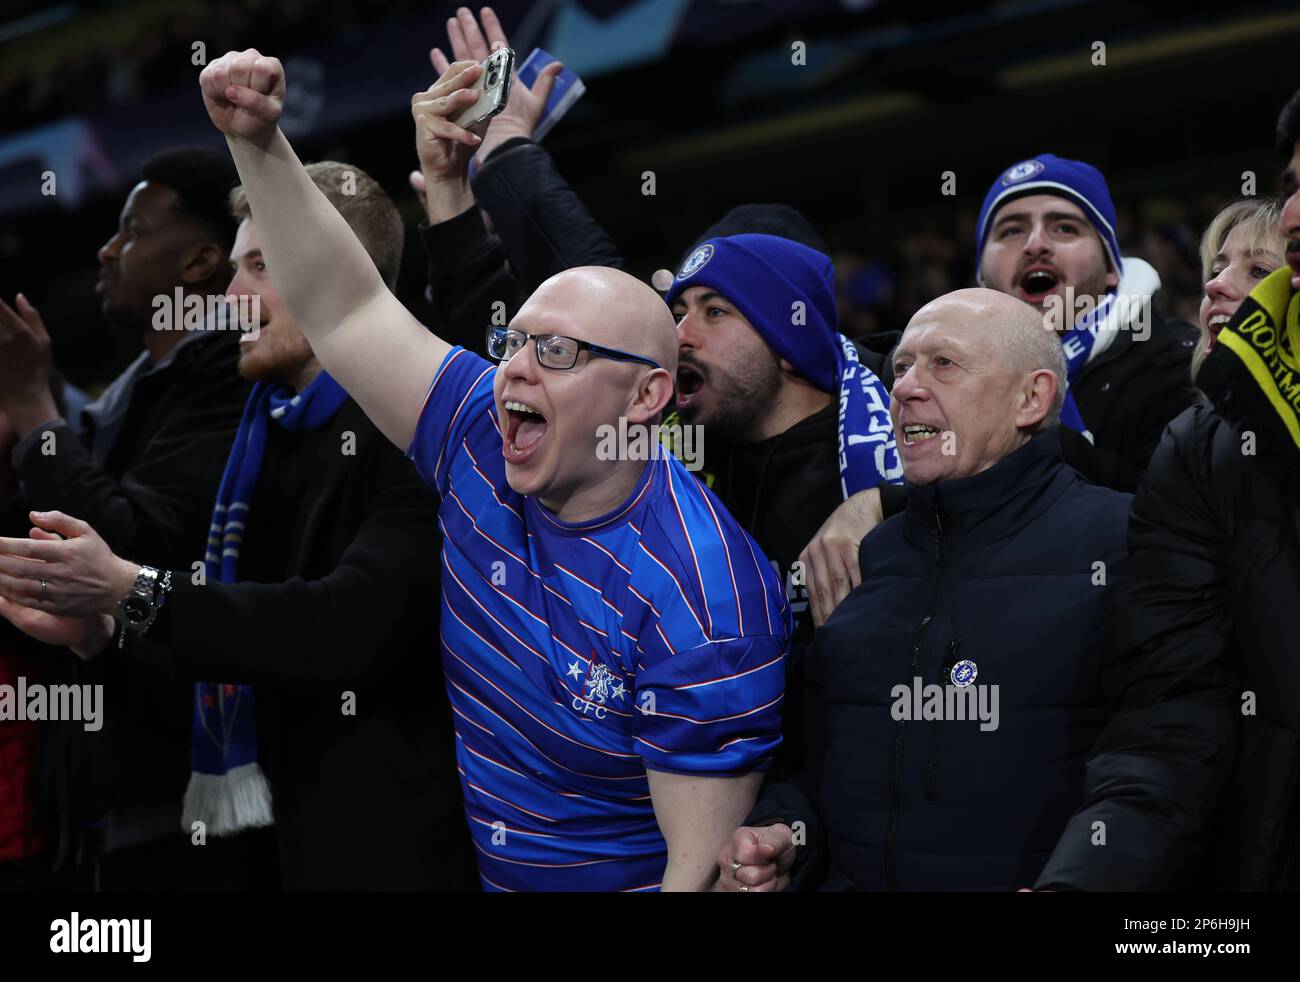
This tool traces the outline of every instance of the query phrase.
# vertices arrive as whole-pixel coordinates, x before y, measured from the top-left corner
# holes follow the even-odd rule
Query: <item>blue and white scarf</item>
[[[1153,296],[1161,286],[1158,272],[1144,260],[1124,256],[1122,276],[1119,285],[1100,298],[1095,306],[1077,319],[1072,329],[1062,336],[1061,343],[1067,370],[1067,387],[1061,412],[1061,423],[1085,436],[1090,442],[1094,441],[1069,389],[1087,364],[1109,347],[1118,332],[1142,327],[1133,323],[1135,318],[1144,317],[1149,330]]]
[[[1091,443],[1094,439],[1083,420],[1070,388],[1090,359],[1098,339],[1098,325],[1104,321],[1106,314],[1114,304],[1117,292],[1113,290],[1100,299],[1097,305],[1080,317],[1073,326],[1060,340],[1067,370],[1066,389],[1060,413],[1061,424],[1081,434]]]
[[[184,799],[182,823],[187,831],[200,821],[211,835],[232,835],[246,829],[274,825],[269,783],[259,765],[253,686],[200,682],[195,685],[191,749],[192,775]],[[266,444],[269,419],[289,431],[316,430],[328,422],[347,399],[347,393],[323,370],[301,393],[295,395],[287,386],[258,383],[249,396],[218,490],[204,563],[206,576],[222,583],[238,583],[238,562],[250,504],[259,476]]]
[[[901,484],[903,473],[891,420],[889,393],[877,375],[859,359],[857,348],[848,337],[836,333],[839,352],[839,406],[838,453],[842,496],[846,499],[856,493],[886,483]]]

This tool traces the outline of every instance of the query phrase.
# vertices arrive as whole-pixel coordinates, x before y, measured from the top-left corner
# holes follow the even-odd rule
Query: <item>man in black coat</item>
[[[118,228],[98,252],[101,269],[97,286],[106,323],[140,338],[145,350],[76,420],[62,418],[50,387],[50,340],[36,308],[22,296],[12,308],[0,301],[0,408],[19,436],[8,461],[22,490],[0,505],[0,534],[25,535],[29,509],[60,509],[90,521],[114,550],[183,568],[201,553],[217,481],[249,387],[237,372],[238,334],[227,327],[218,302],[230,279],[229,252],[236,228],[225,203],[236,176],[228,159],[211,150],[178,149],[150,157],[123,207]],[[89,735],[78,725],[43,725],[44,766],[51,809],[58,823],[54,860],[80,883],[108,889],[175,889],[183,885],[183,837],[179,831],[180,800],[188,773],[189,696],[186,687],[159,680],[119,679],[108,682],[103,729]],[[60,685],[90,683],[77,659],[67,657],[49,667]]]
[[[232,208],[241,222],[233,253],[237,271],[231,293],[258,298],[258,330],[243,341],[239,371],[257,382],[230,460],[252,453],[249,421],[271,393],[264,447],[241,529],[228,523],[209,542],[209,559],[218,564],[234,549],[239,583],[193,578],[188,563],[147,593],[157,617],[114,647],[112,616],[54,617],[115,609],[136,585],[141,565],[115,556],[92,527],[62,515],[39,516],[42,525],[65,533],[66,560],[93,589],[80,588],[48,571],[48,601],[6,578],[0,590],[40,610],[3,603],[3,611],[22,628],[51,642],[68,643],[102,669],[220,683],[225,691],[251,685],[256,695],[256,764],[265,774],[273,816],[202,804],[207,775],[196,767],[186,805],[191,831],[202,886],[260,887],[276,874],[287,889],[463,889],[473,882],[473,862],[461,807],[450,720],[436,644],[439,548],[434,499],[406,460],[325,373],[272,286],[242,188],[235,191]],[[348,220],[390,285],[397,277],[402,231],[399,213],[377,184],[357,168],[326,161],[307,169],[318,186]],[[314,406],[331,397],[319,419],[288,428],[275,423],[301,402]],[[218,698],[208,686],[190,686],[191,701]],[[267,847],[265,825],[273,820],[275,850]],[[234,719],[239,706],[229,701],[224,711]]]
[[[214,151],[182,149],[160,153],[142,165],[142,179],[127,196],[116,231],[98,252],[101,268],[97,285],[106,322],[139,338],[145,350],[74,422],[60,417],[49,384],[50,344],[38,311],[22,296],[12,308],[0,301],[0,404],[19,438],[11,454],[16,476],[27,494],[5,504],[4,528],[25,527],[27,509],[58,509],[86,516],[116,549],[190,555],[205,536],[210,500],[249,385],[237,374],[238,332],[226,320],[221,300],[231,276],[229,254],[236,226],[225,205],[236,176],[230,162]]]
[[[719,890],[741,891],[807,888],[874,890],[1008,890],[1032,884],[1083,792],[1083,764],[1106,715],[1097,669],[1110,585],[1122,574],[1128,495],[1086,484],[1061,458],[1056,422],[1062,400],[1060,347],[1033,309],[998,292],[962,290],[928,304],[912,319],[893,358],[895,377],[891,406],[906,478],[906,510],[880,524],[861,544],[862,580],[819,631],[808,661],[808,675],[822,693],[827,735],[799,779],[768,783],[750,819],[721,852]]]
[[[1168,429],[1133,504],[1129,536],[1132,574],[1121,588],[1103,672],[1113,711],[1089,764],[1087,798],[1065,832],[1038,882],[1040,890],[1166,890],[1191,887],[1237,890],[1300,890],[1300,688],[1297,684],[1296,604],[1300,593],[1300,424],[1297,310],[1300,293],[1300,95],[1297,91],[1278,119],[1277,150],[1286,167],[1282,183],[1288,196],[1281,218],[1289,264],[1259,283],[1225,327],[1196,379],[1209,398],[1181,415]],[[1101,822],[1108,833],[1105,850],[1090,846],[1087,833]]]
[[[1088,163],[1042,154],[1009,167],[988,190],[977,223],[977,277],[980,284],[1014,296],[1041,311],[1060,338],[1067,365],[1068,389],[1059,436],[1065,461],[1092,483],[1130,493],[1134,491],[1166,425],[1194,400],[1189,371],[1197,333],[1190,325],[1164,318],[1154,308],[1154,294],[1161,288],[1158,273],[1143,260],[1119,255],[1115,209],[1103,175]],[[858,574],[856,547],[879,519],[904,507],[901,497],[885,489],[884,499],[857,494],[834,511],[807,550],[815,563],[834,572],[834,578],[813,574],[813,606],[827,613],[841,600]]]

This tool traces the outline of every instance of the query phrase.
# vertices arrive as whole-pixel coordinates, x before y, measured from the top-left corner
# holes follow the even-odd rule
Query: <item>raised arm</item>
[[[451,346],[425,329],[387,289],[369,256],[342,217],[314,185],[278,126],[286,85],[281,62],[251,49],[229,53],[208,65],[199,77],[203,98],[212,123],[225,135],[258,226],[275,284],[325,369],[340,382],[376,425],[400,449],[409,447],[430,382]],[[421,155],[441,156],[449,172],[468,158],[481,139],[442,118],[474,98],[468,90],[481,68],[457,63],[427,91],[412,98]]]
[[[562,65],[554,61],[539,74],[531,89],[514,80],[505,110],[493,119],[476,154],[480,167],[473,186],[480,206],[489,213],[512,272],[526,295],[551,276],[570,268],[589,265],[625,268],[625,261],[617,247],[560,172],[548,152],[532,138]],[[452,56],[459,61],[480,61],[509,41],[495,12],[489,7],[481,8],[481,25],[464,6],[446,23]],[[441,74],[449,68],[448,58],[436,47],[431,53],[433,68]]]

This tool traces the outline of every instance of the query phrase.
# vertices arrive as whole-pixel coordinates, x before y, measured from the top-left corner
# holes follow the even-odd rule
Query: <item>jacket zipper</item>
[[[889,797],[890,807],[885,846],[885,868],[886,890],[897,891],[895,848],[901,801],[900,778],[906,721],[900,720],[896,723],[894,748],[891,763],[889,783]],[[949,538],[943,529],[936,496],[933,508],[934,527],[931,531],[937,542],[937,568],[934,586],[927,611],[914,630],[911,649],[911,672],[907,682],[909,689],[913,679],[920,675],[920,642],[925,630],[935,615],[948,556]]]
[[[937,757],[944,719],[934,721],[931,737],[927,768],[926,797],[932,800],[937,797]],[[949,674],[956,663],[960,641],[954,638],[950,643],[949,652],[941,669],[938,684],[945,689],[950,682]]]

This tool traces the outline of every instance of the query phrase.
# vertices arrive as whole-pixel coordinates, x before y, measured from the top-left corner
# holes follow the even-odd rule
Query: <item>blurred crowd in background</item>
[[[841,320],[845,333],[852,336],[902,329],[916,310],[936,297],[973,283],[975,210],[964,210],[951,221],[937,221],[921,229],[884,238],[875,251],[848,249],[835,253]],[[1195,324],[1203,287],[1197,248],[1200,235],[1225,202],[1209,193],[1188,202],[1159,198],[1118,201],[1119,239],[1124,254],[1144,257],[1159,272],[1162,285],[1158,303],[1167,315]]]
[[[1234,114],[1218,116],[1213,134],[1151,115],[1141,148],[1096,146],[1076,133],[1061,139],[1063,120],[1108,117],[1119,127],[1130,125],[1113,86],[1140,84],[1159,102],[1161,86],[1208,85],[1226,51],[1188,52],[1144,71],[1142,63],[1087,73],[1080,83],[1039,84],[1005,92],[1006,118],[985,117],[988,142],[976,145],[950,125],[955,118],[980,121],[980,103],[1006,67],[1053,54],[1106,23],[1113,43],[1156,28],[1159,4],[1049,3],[1057,30],[1043,32],[1033,5],[1001,13],[992,5],[935,4],[922,13],[893,2],[755,3],[587,0],[512,6],[511,20],[532,22],[525,44],[559,43],[539,25],[586,16],[610,29],[608,48],[625,47],[548,143],[598,217],[614,231],[637,228],[629,259],[642,276],[672,262],[689,214],[720,214],[732,203],[765,195],[794,202],[824,230],[836,261],[842,326],[849,336],[901,329],[919,305],[972,281],[977,200],[969,196],[1010,159],[1050,149],[1095,162],[1113,182],[1123,251],[1150,261],[1162,279],[1156,305],[1169,316],[1194,323],[1202,287],[1196,243],[1211,217],[1240,191],[1234,183],[1247,161],[1224,127],[1264,126],[1252,88],[1270,88],[1267,36],[1250,42],[1260,75],[1245,82]],[[115,128],[122,112],[161,92],[187,92],[197,70],[188,53],[199,39],[210,57],[256,37],[262,46],[285,54],[352,37],[360,47],[375,29],[443,13],[413,0],[226,0],[210,3],[88,2],[7,4],[0,31],[0,173],[5,165],[3,143],[60,120],[87,119],[101,144]],[[71,378],[95,393],[129,355],[93,329],[91,239],[72,240],[116,210],[117,194],[98,189],[74,213],[50,214],[48,200],[32,199],[33,215],[0,213],[0,287],[10,292],[32,284],[29,256],[49,256],[48,242],[68,243],[52,264],[41,262],[51,290],[41,297],[64,333],[54,339]],[[817,151],[818,182],[800,185],[800,170],[787,167],[778,135],[752,150],[765,166],[728,175],[732,157],[680,157],[664,197],[666,212],[646,213],[624,190],[672,139],[768,119],[796,119],[808,91],[834,101],[897,91],[925,96],[917,121],[821,129],[801,139]],[[376,97],[373,124],[332,131],[329,96],[315,133],[300,137],[305,155],[353,158],[378,177],[410,218],[417,204],[401,183],[412,158],[391,103]],[[963,194],[953,202],[918,194],[917,158],[947,166],[947,141],[961,146]],[[756,59],[789,47],[791,38],[810,38],[814,83],[778,79]],[[661,48],[636,54],[634,38],[646,28],[621,13],[636,6],[676,20]],[[1040,141],[1018,146],[1005,141],[1017,115],[1034,112]],[[682,68],[699,54],[700,38],[714,37],[708,60],[717,72],[696,78]],[[404,268],[399,293],[414,308],[422,291],[421,270]],[[103,152],[122,181],[138,166],[106,144]],[[846,164],[873,138],[883,148],[864,170]],[[1185,14],[1223,17],[1221,6],[1191,3]],[[928,74],[921,51],[946,65],[945,81]],[[6,174],[11,191],[46,165]],[[855,196],[838,203],[825,197],[830,187]],[[1152,195],[1172,170],[1177,185]],[[907,146],[900,146],[891,126],[906,127]],[[764,173],[771,190],[756,190],[756,173]]]
[[[351,0],[224,0],[211,4],[158,4],[143,16],[126,11],[115,34],[77,34],[60,42],[52,58],[39,67],[12,69],[0,62],[0,133],[15,132],[68,115],[89,114],[106,106],[126,104],[151,90],[191,80],[194,66],[175,56],[199,39],[218,52],[236,46],[255,23],[258,36],[281,49],[299,46],[321,38],[345,35],[370,24],[424,6],[409,0],[380,4]],[[33,17],[46,4],[33,4]]]

